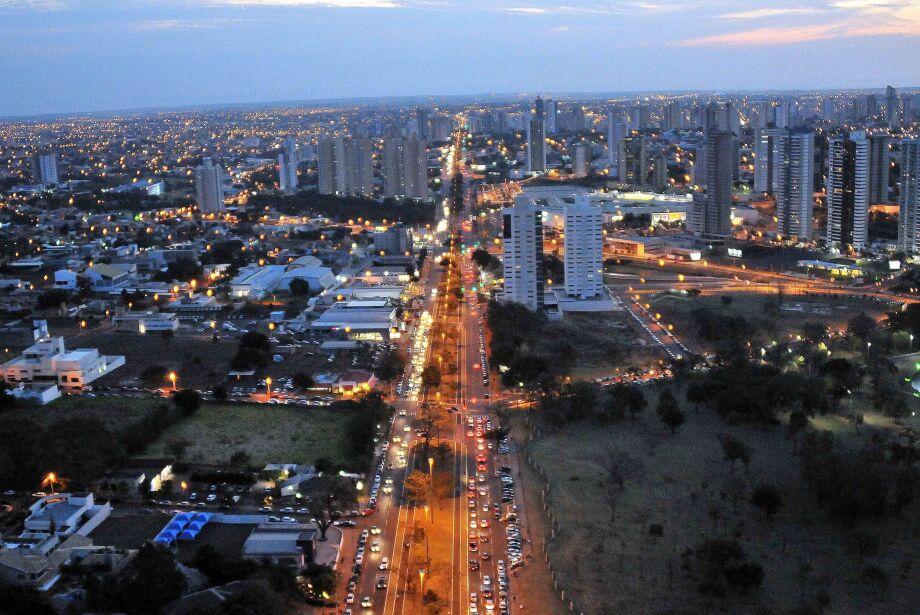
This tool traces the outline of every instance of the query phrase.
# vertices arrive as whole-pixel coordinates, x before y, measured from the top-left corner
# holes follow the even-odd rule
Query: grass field
[[[117,432],[129,427],[160,404],[170,404],[169,400],[153,398],[125,398],[103,397],[91,398],[79,396],[66,396],[46,406],[21,407],[9,412],[6,416],[20,415],[28,417],[44,426],[53,424],[61,420],[75,418],[100,418],[111,431]]]
[[[185,461],[195,463],[219,464],[226,463],[234,452],[242,450],[250,454],[253,466],[268,463],[312,463],[323,456],[337,464],[349,461],[344,450],[343,428],[346,418],[341,412],[322,409],[294,409],[281,406],[232,404],[205,404],[194,415],[168,430],[145,452],[148,457],[169,456],[167,444],[170,440],[179,439],[189,442]]]
[[[898,519],[878,519],[848,531],[827,521],[802,484],[795,455],[781,427],[728,426],[707,411],[688,410],[686,423],[673,437],[650,409],[636,421],[625,419],[606,427],[577,425],[546,434],[531,443],[531,455],[547,474],[551,483],[550,506],[562,530],[547,549],[559,580],[590,615],[672,612],[789,613],[800,605],[800,597],[813,604],[822,595],[830,597],[829,613],[920,613],[920,591],[917,584],[915,511],[909,509]],[[721,600],[702,597],[681,569],[683,553],[708,538],[737,538],[750,560],[761,564],[765,573],[762,588],[746,596]],[[643,466],[621,492],[606,481],[601,463],[611,450],[624,450]],[[770,521],[748,501],[753,487],[767,481],[781,490],[784,506]],[[748,469],[739,463],[733,473],[723,457],[717,437],[725,432],[747,444],[753,458]],[[880,567],[888,576],[887,590],[881,593],[867,586],[860,573],[868,564]],[[877,554],[856,554],[854,529],[879,538]],[[618,494],[614,520],[606,494],[615,490]],[[650,524],[661,524],[665,530],[659,539],[649,536]],[[842,423],[824,425],[845,436],[848,428]],[[539,492],[543,484],[526,485]],[[868,420],[861,436],[871,431]]]

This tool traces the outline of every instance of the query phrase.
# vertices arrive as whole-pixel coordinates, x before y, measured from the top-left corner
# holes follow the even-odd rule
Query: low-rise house
[[[144,334],[154,332],[177,331],[179,327],[179,320],[177,315],[173,313],[155,312],[130,312],[114,317],[115,328],[119,331],[124,331],[133,333]]]
[[[289,566],[300,570],[313,560],[317,529],[298,523],[264,523],[253,529],[243,546],[242,555],[244,559],[259,561],[267,560],[276,565]]]

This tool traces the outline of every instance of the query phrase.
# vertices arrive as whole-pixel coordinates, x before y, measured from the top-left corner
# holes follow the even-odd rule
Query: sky
[[[213,104],[363,97],[533,92],[545,93],[710,90],[714,91],[861,88],[920,86],[920,0],[4,0],[0,0],[0,116]]]

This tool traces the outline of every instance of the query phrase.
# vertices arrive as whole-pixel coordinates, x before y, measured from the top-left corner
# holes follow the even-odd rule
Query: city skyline
[[[579,2],[561,6],[544,0],[494,2],[422,2],[415,0],[206,0],[191,2],[86,2],[79,0],[5,0],[0,3],[2,46],[0,69],[17,86],[0,99],[0,117],[109,111],[128,109],[401,96],[473,95],[485,92],[590,92],[783,90],[878,87],[889,82],[901,88],[920,83],[920,66],[906,61],[920,49],[920,4],[912,0],[845,0],[810,2],[693,2],[676,7],[650,2]],[[498,77],[490,67],[499,62],[505,68]]]

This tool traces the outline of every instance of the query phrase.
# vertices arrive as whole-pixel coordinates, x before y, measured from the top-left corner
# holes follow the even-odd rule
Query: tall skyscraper
[[[34,182],[44,184],[55,184],[59,181],[58,176],[57,159],[54,154],[41,154],[39,153],[32,156],[32,173]]]
[[[621,110],[615,107],[611,106],[607,110],[607,119],[608,123],[607,132],[608,154],[608,162],[611,169],[618,171],[619,167],[619,154],[622,140],[627,136],[628,132],[627,125],[623,118]]]
[[[754,192],[760,194],[773,194],[775,188],[774,177],[773,150],[775,138],[782,135],[784,130],[775,128],[759,128],[754,131]]]
[[[564,212],[564,229],[565,235],[564,252],[565,292],[568,297],[583,299],[591,299],[603,295],[603,239],[602,234],[603,214],[601,209],[590,204],[589,198],[585,195],[578,195],[574,204],[566,206]]]
[[[317,150],[318,189],[319,193],[329,195],[338,193],[339,189],[336,170],[338,165],[337,157],[338,147],[340,140],[326,137],[319,140]]]
[[[827,182],[827,221],[826,240],[828,244],[839,246],[852,246],[857,249],[865,248],[868,237],[869,182],[870,150],[869,140],[863,132],[854,132],[848,137],[843,136],[832,139],[829,146]]]
[[[920,140],[914,139],[901,141],[900,204],[899,233],[899,248],[906,252],[914,254],[920,252]]]
[[[416,134],[419,139],[427,140],[429,136],[429,120],[430,110],[424,107],[418,107],[416,110]]]
[[[284,141],[282,153],[278,155],[279,173],[279,185],[281,190],[286,194],[292,194],[296,191],[298,182],[297,173],[297,168],[299,161],[296,142],[292,136],[288,136]]]
[[[220,165],[215,165],[210,157],[205,157],[195,171],[195,178],[196,192],[199,211],[203,213],[213,213],[222,211],[225,196],[224,183],[225,172]]]
[[[773,153],[776,204],[776,214],[778,222],[778,232],[784,237],[795,236],[804,240],[810,240],[812,236],[813,198],[815,147],[814,135],[811,131],[801,130],[797,131],[789,130],[774,139]]]
[[[514,207],[502,209],[503,227],[503,252],[504,300],[522,304],[532,311],[542,308],[545,277],[543,258],[543,244],[542,211],[525,198],[517,198]]]
[[[668,159],[664,153],[657,153],[653,159],[652,166],[652,185],[657,190],[664,190],[669,187]]]
[[[694,194],[691,221],[691,230],[698,236],[708,239],[723,239],[731,235],[731,193],[734,158],[733,143],[735,138],[732,132],[718,130],[707,132],[702,150],[705,161],[704,168],[701,174],[701,191]]]
[[[662,128],[665,130],[679,130],[681,127],[681,111],[679,102],[675,100],[668,102],[664,108],[663,113],[663,117]]]
[[[538,97],[527,123],[527,141],[528,145],[527,154],[527,171],[533,173],[546,171],[546,141],[544,109],[543,101]]]
[[[637,134],[623,138],[620,142],[620,150],[618,158],[618,181],[637,186],[646,184],[647,176],[647,146],[644,136]]]
[[[373,170],[371,141],[362,137],[335,138],[320,138],[317,154],[318,158],[319,192],[323,194],[336,194],[344,196],[373,196]]]
[[[876,134],[868,137],[869,143],[868,173],[869,177],[869,193],[868,197],[870,205],[889,202],[890,164],[890,137],[886,134]]]
[[[345,194],[351,196],[371,196],[373,192],[373,174],[371,142],[367,139],[360,137],[353,137],[344,140],[344,156],[345,166],[344,170],[345,180]]]
[[[886,89],[886,118],[888,122],[888,126],[890,130],[898,130],[901,125],[901,114],[900,101],[896,89],[889,84]]]
[[[558,130],[558,101],[550,99],[544,99],[544,109],[546,134],[555,134]]]
[[[386,197],[421,199],[428,199],[427,152],[425,142],[417,138],[403,139],[395,137],[385,139],[383,157],[384,193]]]
[[[592,160],[592,143],[580,142],[574,146],[573,167],[575,178],[584,178],[589,174]]]

